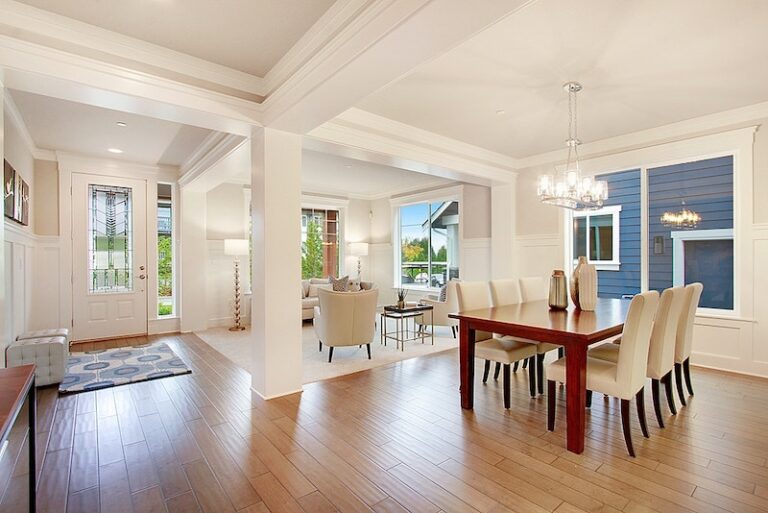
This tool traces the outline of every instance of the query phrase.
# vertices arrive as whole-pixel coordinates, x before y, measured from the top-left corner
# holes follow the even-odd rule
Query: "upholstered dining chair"
[[[587,389],[596,391],[619,398],[621,402],[621,418],[624,437],[629,455],[634,458],[635,454],[632,442],[629,416],[631,398],[635,398],[641,429],[644,437],[649,438],[644,405],[644,388],[646,381],[646,369],[652,329],[659,302],[659,294],[655,291],[649,291],[635,296],[631,301],[628,313],[624,325],[621,345],[617,345],[618,355],[616,362],[587,357],[586,382]],[[548,386],[548,430],[553,432],[555,425],[556,401],[556,382],[565,382],[567,387],[565,356],[547,366]]]
[[[668,406],[674,416],[677,412],[673,393],[672,376],[673,372],[677,330],[685,298],[685,290],[682,286],[663,290],[659,303],[658,311],[653,325],[647,362],[647,377],[651,379],[654,409],[659,426],[663,428],[664,424],[661,411],[660,388],[660,383],[664,383]],[[620,344],[608,343],[592,349],[587,353],[589,357],[616,362],[620,349],[624,343],[623,336]]]
[[[693,328],[696,313],[703,289],[703,285],[697,282],[685,286],[685,297],[677,332],[675,350],[675,374],[678,393],[683,406],[687,406],[682,384],[682,375],[684,372],[686,386],[690,395],[694,395],[691,379],[690,370],[690,358],[692,350]]]
[[[524,277],[519,280],[522,298],[523,302],[540,301],[548,299],[548,282],[546,278],[539,276],[534,277]],[[564,347],[553,345],[549,344],[558,350],[558,358],[562,358],[565,354]],[[551,349],[546,349],[544,353],[548,352]],[[543,387],[543,381],[541,386]]]
[[[493,306],[512,305],[522,302],[522,296],[520,289],[519,281],[514,279],[501,279],[490,281],[491,298]],[[505,339],[507,338],[536,345],[537,350],[536,367],[538,392],[543,394],[543,364],[546,353],[562,347],[554,344],[538,342],[534,340],[511,337],[501,336],[494,334],[495,337]],[[513,372],[517,371],[519,362],[515,362],[513,366]],[[495,376],[495,379],[498,374],[499,364],[497,362]]]
[[[504,408],[510,408],[510,366],[515,362],[525,359],[531,359],[530,369],[534,369],[532,360],[536,357],[536,345],[515,340],[495,338],[492,333],[475,331],[475,357],[485,360],[483,383],[487,382],[491,361],[500,363],[503,367],[503,386]],[[492,304],[488,282],[463,282],[457,283],[457,292],[459,311],[465,311],[486,308],[490,308]],[[535,397],[536,393],[535,372],[529,372],[529,384],[531,397]]]
[[[322,289],[318,291],[319,306],[315,306],[313,322],[314,328],[319,340],[321,351],[323,344],[329,347],[328,363],[332,361],[334,347],[367,345],[368,360],[372,358],[370,344],[374,336],[378,289],[355,292],[338,292]]]

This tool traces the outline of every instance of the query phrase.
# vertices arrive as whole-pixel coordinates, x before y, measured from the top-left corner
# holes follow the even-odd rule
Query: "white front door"
[[[72,177],[72,239],[73,307],[73,340],[88,340],[147,334],[146,201],[146,181],[74,173]]]

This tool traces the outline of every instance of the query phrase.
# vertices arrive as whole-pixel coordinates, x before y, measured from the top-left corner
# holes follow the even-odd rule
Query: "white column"
[[[206,293],[207,275],[206,271],[207,259],[206,226],[207,206],[207,196],[205,190],[199,190],[191,185],[181,189],[179,196],[180,204],[180,258],[177,268],[179,275],[178,283],[180,290],[179,302],[178,306],[180,311],[180,331],[185,332],[206,330],[207,324]]]
[[[516,212],[516,183],[497,185],[491,187],[492,210],[491,215],[491,279],[497,279],[512,278],[516,277],[516,262],[517,256],[515,252]]]
[[[252,270],[252,335],[253,339],[252,388],[266,399],[301,391],[302,382],[302,335],[300,286],[301,282],[300,224],[301,192],[300,191],[302,136],[267,128],[253,130],[251,141],[251,171],[253,263]]]
[[[4,226],[5,220],[4,216],[0,216],[0,270],[4,270],[0,274],[0,311],[3,313],[0,316],[0,354],[0,363],[5,367],[5,349],[11,340],[11,334],[7,332],[9,327],[5,324],[7,315],[6,309],[10,307],[6,298],[5,269],[5,249]],[[5,136],[4,129],[4,96],[5,93],[3,79],[3,69],[0,67],[0,120],[3,120],[0,124],[0,161],[4,161]]]

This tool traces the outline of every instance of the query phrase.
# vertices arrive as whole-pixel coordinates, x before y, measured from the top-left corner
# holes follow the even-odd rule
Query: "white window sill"
[[[619,271],[621,263],[603,263],[589,262],[595,266],[596,270],[601,271]]]

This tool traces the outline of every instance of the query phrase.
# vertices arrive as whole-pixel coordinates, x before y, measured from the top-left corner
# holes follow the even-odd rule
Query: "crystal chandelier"
[[[567,141],[568,151],[567,161],[563,171],[539,176],[538,185],[538,198],[544,203],[575,210],[593,210],[601,208],[608,195],[607,182],[595,180],[591,177],[582,177],[579,164],[578,146],[582,143],[577,137],[576,96],[583,87],[577,82],[568,82],[563,86],[569,97],[569,128]]]
[[[697,212],[690,210],[685,207],[685,201],[682,201],[681,210],[677,211],[678,212],[667,211],[663,213],[660,219],[662,225],[673,228],[684,229],[691,229],[696,228],[699,222],[701,222],[702,218]]]

